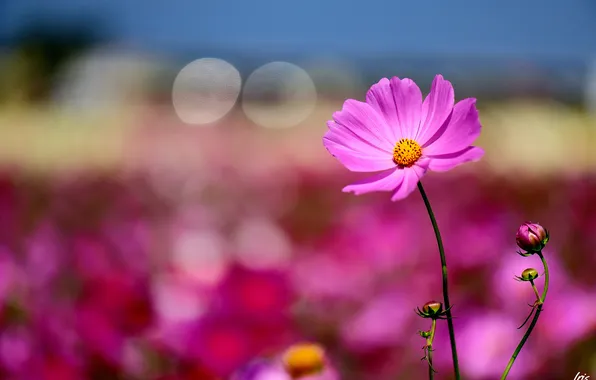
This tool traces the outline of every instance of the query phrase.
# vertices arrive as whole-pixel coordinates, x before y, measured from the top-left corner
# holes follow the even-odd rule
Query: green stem
[[[435,334],[436,328],[436,319],[433,318],[432,321],[431,327],[431,331],[429,339],[431,346],[434,341]]]
[[[430,336],[427,341],[427,348],[428,352],[427,355],[429,367],[429,380],[433,380],[434,378],[434,372],[432,356],[432,346],[434,339],[436,327],[436,319],[433,318],[432,321],[431,332]]]
[[[446,309],[446,313],[451,346],[452,357],[454,369],[455,377],[456,380],[460,379],[459,367],[456,344],[450,304],[448,290],[448,272],[444,249],[439,229],[433,212],[429,201],[421,182],[418,182],[418,188],[425,204],[433,227],[437,242],[441,261],[444,305]]]
[[[543,307],[544,302],[548,291],[549,281],[549,272],[547,264],[545,259],[541,252],[537,252],[541,260],[544,267],[545,279],[544,288],[537,307],[536,312],[532,321],[528,329],[522,338],[511,357],[507,366],[500,380],[505,380],[510,372],[512,366],[525,343],[527,341],[537,322]]]
[[[544,286],[543,292],[540,300],[543,304],[544,303],[548,291],[549,283],[549,272],[547,264],[545,259],[541,251],[537,253],[541,260],[544,268],[545,281]]]
[[[533,280],[530,280],[531,285],[536,296],[536,298],[539,302],[541,298],[535,285]]]
[[[432,355],[432,346],[431,346],[429,347],[428,348],[427,358],[428,362],[428,370],[429,380],[433,380],[434,378],[434,373]]]

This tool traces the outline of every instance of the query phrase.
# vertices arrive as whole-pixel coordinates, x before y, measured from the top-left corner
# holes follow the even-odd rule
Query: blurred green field
[[[321,138],[326,128],[325,123],[334,111],[341,107],[341,100],[320,100],[316,109],[307,120],[289,129],[272,130],[253,125],[238,109],[213,125],[205,126],[193,126],[182,123],[167,102],[133,106],[93,113],[65,112],[55,107],[5,106],[0,109],[0,164],[9,167],[17,167],[26,172],[45,174],[67,170],[96,170],[147,169],[147,165],[173,165],[179,169],[199,167],[214,155],[222,154],[237,158],[244,165],[251,165],[251,156],[260,164],[265,161],[274,166],[289,164],[332,166],[337,164],[329,159],[321,143]],[[479,102],[483,131],[477,143],[487,151],[483,162],[496,174],[504,174],[510,171],[521,172],[528,176],[574,175],[596,171],[596,117],[562,104],[535,100],[512,100],[505,102]],[[224,145],[216,145],[217,141],[225,141]]]

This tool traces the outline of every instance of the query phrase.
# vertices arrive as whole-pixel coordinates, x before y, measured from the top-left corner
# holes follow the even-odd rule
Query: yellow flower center
[[[313,375],[322,371],[325,366],[325,354],[323,348],[319,345],[308,343],[294,345],[288,349],[283,356],[283,363],[286,371],[294,380],[302,377]]]
[[[411,139],[400,139],[396,144],[393,151],[393,160],[396,164],[400,166],[409,167],[413,165],[422,155],[422,149],[419,144],[415,141]]]

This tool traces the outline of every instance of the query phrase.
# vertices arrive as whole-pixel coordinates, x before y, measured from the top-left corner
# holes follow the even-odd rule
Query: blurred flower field
[[[341,193],[341,188],[359,176],[347,173],[325,152],[320,140],[328,110],[320,110],[304,123],[315,127],[284,131],[257,131],[234,115],[221,122],[221,128],[203,129],[184,128],[157,107],[114,116],[72,132],[76,121],[54,114],[27,112],[27,118],[11,110],[3,114],[2,143],[4,169],[0,175],[0,379],[188,379],[289,380],[279,367],[279,356],[291,343],[313,341],[326,347],[330,366],[318,379],[420,379],[426,374],[419,331],[427,326],[413,311],[429,300],[441,298],[440,267],[433,233],[421,199],[415,194],[395,204],[384,193],[357,197]],[[513,279],[525,268],[540,266],[537,258],[516,255],[515,230],[527,218],[548,227],[552,238],[545,252],[551,267],[551,289],[541,319],[509,378],[571,379],[578,372],[596,373],[596,186],[593,119],[570,111],[561,123],[554,122],[547,105],[488,109],[480,144],[486,149],[487,159],[444,175],[431,174],[423,179],[446,244],[461,366],[466,379],[497,379],[523,333],[516,329],[527,315],[533,289]],[[446,324],[439,323],[434,356],[441,379],[451,377],[451,360]],[[539,132],[548,121],[561,125],[560,130]]]

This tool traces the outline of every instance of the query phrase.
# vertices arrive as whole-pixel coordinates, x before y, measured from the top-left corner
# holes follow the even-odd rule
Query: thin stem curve
[[[448,285],[448,272],[445,254],[443,245],[439,229],[431,206],[421,182],[419,181],[417,186],[422,197],[429,215],[433,228],[437,242],[440,255],[442,270],[442,277],[444,305],[446,309],[446,313],[451,347],[452,357],[454,369],[455,379],[460,380],[459,365],[454,330],[451,311],[451,305],[449,300]]]
[[[543,307],[544,302],[548,291],[549,283],[549,272],[547,264],[545,259],[541,251],[537,252],[537,253],[541,260],[544,267],[544,272],[545,280],[544,287],[543,291],[536,308],[536,312],[528,329],[522,338],[511,357],[505,370],[500,380],[505,380],[507,377],[519,353],[528,339],[537,322]]]

